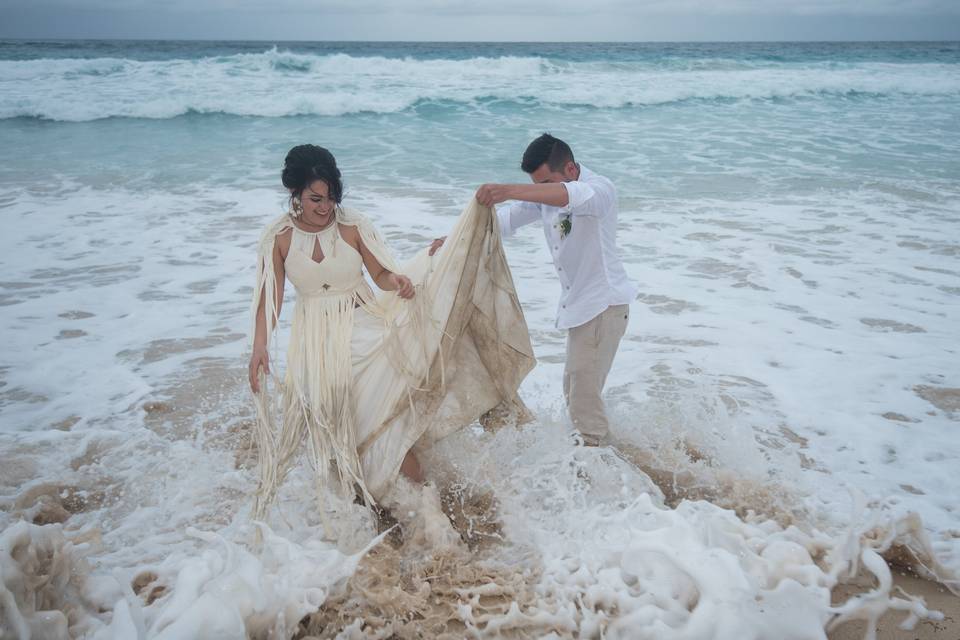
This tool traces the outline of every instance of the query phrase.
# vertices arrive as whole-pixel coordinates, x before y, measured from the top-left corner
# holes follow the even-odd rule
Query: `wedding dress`
[[[292,229],[291,246],[284,264],[287,279],[295,286],[296,295],[284,376],[261,380],[261,392],[255,395],[257,418],[254,433],[259,455],[259,486],[255,495],[254,516],[263,520],[285,477],[301,453],[306,453],[315,473],[318,499],[323,495],[330,471],[347,496],[358,489],[369,502],[379,501],[394,482],[407,450],[428,447],[434,442],[475,421],[481,414],[502,403],[525,412],[516,389],[535,363],[528,331],[501,245],[500,234],[494,211],[472,200],[462,213],[442,247],[431,258],[425,249],[402,267],[397,264],[377,230],[366,217],[351,209],[337,208],[336,222],[356,228],[364,244],[385,269],[409,276],[417,288],[415,297],[406,301],[393,292],[374,293],[362,272],[362,256],[340,236],[338,223],[313,234],[300,230],[286,213],[267,227],[259,243],[257,276],[252,305],[254,320],[263,295],[269,350],[276,351],[274,335],[278,322],[273,257],[276,237]],[[318,262],[311,257],[318,242],[324,258]]]

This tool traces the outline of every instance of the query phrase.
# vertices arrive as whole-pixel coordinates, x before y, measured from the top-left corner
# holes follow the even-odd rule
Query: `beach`
[[[945,618],[936,621],[930,620],[921,622],[912,630],[902,629],[900,625],[907,616],[903,613],[888,613],[881,617],[877,626],[876,639],[881,640],[907,638],[919,640],[960,637],[960,610],[957,605],[957,597],[942,586],[927,580],[919,579],[914,575],[894,573],[894,581],[899,587],[910,593],[923,597],[930,608],[943,612]],[[864,637],[868,627],[865,621],[847,623],[827,636],[833,640],[851,640]]]
[[[838,615],[878,617],[878,638],[958,638],[960,550],[960,368],[957,364],[960,288],[960,44],[950,43],[569,44],[0,41],[0,216],[0,311],[7,347],[0,370],[0,629],[11,636],[124,638],[249,637],[436,637],[861,638],[868,630],[855,620],[826,631]],[[545,130],[571,143],[578,162],[610,178],[619,189],[619,253],[640,290],[605,390],[614,444],[595,450],[570,446],[562,390],[566,333],[554,326],[559,287],[540,229],[531,226],[503,242],[538,363],[519,390],[534,419],[470,425],[424,454],[428,475],[462,542],[432,550],[416,527],[380,540],[374,516],[347,496],[328,495],[321,514],[305,463],[294,471],[263,526],[250,521],[256,457],[250,442],[253,409],[246,377],[255,249],[260,233],[287,205],[279,177],[287,149],[306,141],[330,148],[343,170],[346,204],[367,214],[402,261],[445,234],[481,183],[528,181],[518,166],[525,144]],[[289,292],[278,343],[286,344],[293,293]],[[908,611],[917,618],[913,632],[895,627]]]

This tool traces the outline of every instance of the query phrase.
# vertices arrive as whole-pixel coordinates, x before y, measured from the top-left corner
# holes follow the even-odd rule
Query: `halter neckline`
[[[294,229],[302,233],[309,235],[318,235],[328,231],[331,229],[336,227],[339,222],[335,220],[324,228],[317,231],[307,231],[301,228],[296,224],[292,222],[291,225]]]

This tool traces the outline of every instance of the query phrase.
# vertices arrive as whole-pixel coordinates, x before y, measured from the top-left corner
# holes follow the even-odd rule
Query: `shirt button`
[[[554,249],[557,250],[558,248],[558,246],[554,246]]]

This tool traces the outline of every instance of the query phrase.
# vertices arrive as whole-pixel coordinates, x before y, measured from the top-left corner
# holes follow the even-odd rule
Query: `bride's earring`
[[[302,203],[299,197],[294,197],[292,200],[292,213],[295,218],[299,218],[303,215],[303,210]]]

